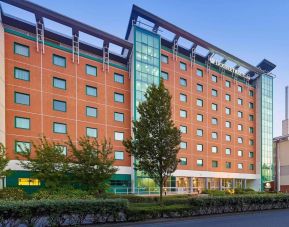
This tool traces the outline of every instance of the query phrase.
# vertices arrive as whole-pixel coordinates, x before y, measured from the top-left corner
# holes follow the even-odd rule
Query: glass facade
[[[259,78],[261,86],[260,87],[260,91],[261,103],[260,107],[261,111],[261,131],[260,129],[261,135],[261,142],[260,146],[261,152],[261,184],[263,190],[264,186],[264,183],[269,182],[274,180],[273,151],[273,146],[272,142],[273,134],[273,78],[265,74]]]
[[[136,109],[140,102],[144,101],[145,98],[144,95],[149,85],[154,84],[158,85],[160,80],[160,35],[156,34],[143,29],[135,25],[134,53],[135,59],[135,88],[134,86],[135,94],[135,103],[134,101],[135,109],[135,119],[138,119],[138,114]]]

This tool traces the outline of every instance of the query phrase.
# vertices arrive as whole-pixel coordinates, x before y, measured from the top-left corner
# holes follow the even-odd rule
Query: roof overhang
[[[128,59],[133,47],[132,43],[126,40],[120,38],[98,29],[66,16],[46,8],[26,0],[0,0],[0,1],[14,6],[30,12],[34,14],[36,19],[41,19],[46,18],[66,26],[72,29],[73,34],[80,32],[86,33],[99,39],[103,40],[103,43],[108,45],[111,43],[121,47],[122,48],[128,50],[128,54],[124,57]],[[2,14],[2,20],[5,21],[5,14]],[[6,22],[10,19],[6,16]]]
[[[154,24],[154,27],[160,27],[165,29],[176,35],[174,37],[181,37],[187,40],[192,42],[196,46],[200,46],[208,50],[210,54],[217,54],[224,58],[224,59],[229,60],[235,63],[239,67],[241,66],[248,70],[249,75],[261,74],[268,73],[277,66],[267,60],[263,60],[261,65],[256,67],[237,57],[225,51],[186,31],[163,19],[135,5],[133,5],[130,17],[126,34],[125,39],[126,37],[127,40],[133,25],[137,21],[139,17],[149,21]],[[189,48],[187,51],[190,52]]]

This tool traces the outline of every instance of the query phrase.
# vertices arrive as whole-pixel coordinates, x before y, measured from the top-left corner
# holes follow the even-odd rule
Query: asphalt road
[[[125,226],[148,227],[208,227],[289,227],[289,210],[288,209],[284,210],[275,210],[259,212],[246,213],[234,214],[230,214],[214,216],[209,216],[195,217],[188,219],[172,219],[174,220],[166,219],[161,219],[159,220],[140,223],[136,223],[118,224],[118,226]]]

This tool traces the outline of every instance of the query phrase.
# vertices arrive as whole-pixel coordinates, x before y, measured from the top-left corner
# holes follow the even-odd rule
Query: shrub
[[[83,190],[65,187],[66,188],[60,188],[56,190],[42,189],[32,195],[32,199],[38,200],[43,199],[61,200],[70,199],[94,199],[95,197],[88,192]]]
[[[21,189],[17,188],[3,188],[5,189],[0,189],[0,200],[23,200],[28,198],[27,194]]]
[[[123,216],[121,214],[126,212],[128,205],[126,200],[117,199],[115,200],[92,200],[41,200],[19,201],[4,201],[0,202],[0,226],[18,226],[22,224],[30,226],[48,226],[75,225],[98,223],[102,223],[116,221],[124,221]]]

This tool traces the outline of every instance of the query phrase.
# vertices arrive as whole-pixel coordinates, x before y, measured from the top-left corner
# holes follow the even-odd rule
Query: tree
[[[111,143],[105,139],[100,145],[96,138],[81,137],[78,142],[78,147],[69,138],[68,145],[70,150],[72,154],[71,161],[73,163],[70,167],[71,172],[75,179],[75,182],[79,184],[83,188],[93,191],[97,191],[98,193],[102,193],[106,188],[106,183],[117,170],[118,169],[113,166],[114,160],[111,156],[113,152]]]
[[[162,80],[159,86],[153,85],[148,88],[145,94],[146,101],[140,103],[137,109],[139,115],[139,119],[133,122],[133,133],[134,137],[124,141],[123,143],[126,148],[127,152],[134,156],[136,159],[135,168],[140,171],[142,171],[155,181],[160,188],[160,203],[162,204],[163,187],[166,180],[176,169],[179,161],[177,157],[181,140],[181,135],[179,130],[175,127],[172,119],[171,104],[171,97]]]
[[[6,150],[5,146],[1,143],[0,144],[0,178],[5,176],[8,175],[9,172],[10,171],[6,169],[6,168],[8,164],[9,160],[6,156]]]
[[[35,151],[35,155],[32,155],[31,151],[26,148],[22,148],[20,155],[27,160],[21,160],[20,164],[23,168],[28,170],[32,172],[34,176],[40,180],[45,182],[45,187],[53,189],[56,189],[65,185],[69,184],[69,160],[67,156],[63,154],[63,150],[58,144],[53,142],[49,142],[45,137],[39,139],[39,143],[32,143],[34,151]]]

